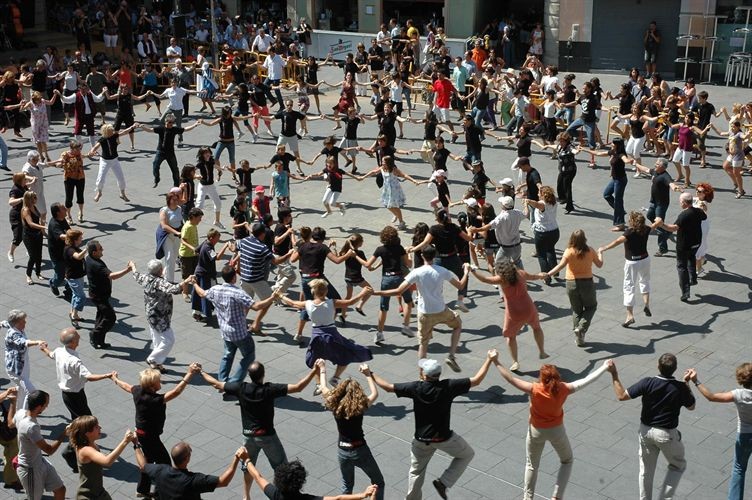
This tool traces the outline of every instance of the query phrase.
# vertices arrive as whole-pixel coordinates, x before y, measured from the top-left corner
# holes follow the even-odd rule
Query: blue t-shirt
[[[289,197],[289,177],[288,173],[283,170],[282,174],[276,171],[272,173],[272,177],[274,185],[274,191],[273,196],[278,198],[283,197]]]
[[[673,429],[678,427],[679,414],[682,407],[692,407],[695,403],[695,399],[686,383],[677,380],[672,377],[666,378],[659,376],[642,378],[626,390],[631,399],[643,398],[641,416],[641,421],[644,425],[666,429]]]

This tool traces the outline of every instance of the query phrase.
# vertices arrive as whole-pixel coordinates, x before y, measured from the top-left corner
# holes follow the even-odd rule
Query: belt
[[[638,255],[634,255],[626,258],[626,260],[631,261],[638,261],[646,259],[649,255],[646,253],[647,254]]]
[[[402,276],[402,273],[400,272],[383,272],[383,276]]]
[[[316,278],[322,276],[322,274],[318,273],[313,273],[307,274],[301,273],[301,276],[304,278]]]
[[[353,449],[361,447],[365,445],[367,443],[363,440],[359,440],[361,441],[354,441],[350,442],[340,441],[338,446],[341,448]]]
[[[247,435],[255,437],[258,436],[263,436],[268,434],[266,433],[268,433],[266,429],[257,429],[248,432]]]
[[[499,245],[503,248],[513,248],[521,245],[522,244],[518,242],[518,243],[510,245],[505,245],[503,244]]]

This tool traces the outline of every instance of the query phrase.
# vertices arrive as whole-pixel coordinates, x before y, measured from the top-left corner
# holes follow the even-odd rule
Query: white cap
[[[513,198],[509,196],[503,196],[498,199],[504,209],[510,210],[514,208],[514,198]]]
[[[514,182],[511,178],[507,177],[500,180],[499,183],[501,185],[512,187],[514,187]]]
[[[469,207],[476,207],[478,204],[477,200],[474,198],[468,198],[463,200],[465,204]]]
[[[447,176],[446,171],[442,169],[438,169],[433,172],[432,175],[433,178],[440,176],[446,178],[447,178]]]
[[[437,361],[433,359],[428,358],[424,358],[419,361],[418,366],[422,369],[424,376],[429,377],[436,378],[440,376],[442,368],[441,364]]]

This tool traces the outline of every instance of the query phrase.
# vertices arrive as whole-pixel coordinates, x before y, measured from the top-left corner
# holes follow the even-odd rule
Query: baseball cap
[[[476,207],[478,204],[477,200],[474,198],[468,198],[463,200],[465,204],[469,207]]]
[[[510,187],[514,187],[514,182],[511,178],[507,177],[500,180],[499,183],[501,185]]]
[[[265,191],[265,187],[260,185],[257,185],[255,189],[255,192],[263,192]]]
[[[501,203],[502,207],[508,210],[510,210],[514,208],[514,198],[513,198],[509,196],[503,196],[499,198],[499,202]]]
[[[432,175],[433,178],[441,176],[442,177],[446,178],[447,176],[446,171],[442,169],[437,169],[439,170],[434,171]]]
[[[424,358],[419,361],[418,366],[423,370],[423,374],[428,377],[438,377],[441,373],[442,368],[440,363],[436,360],[427,358]]]

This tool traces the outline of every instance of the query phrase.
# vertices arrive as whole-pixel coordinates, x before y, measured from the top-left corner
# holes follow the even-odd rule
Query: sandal
[[[358,313],[363,316],[367,316],[366,315],[362,309],[363,308],[357,307],[355,307],[354,310]]]
[[[736,199],[740,199],[747,193],[743,190],[740,191],[739,190],[735,196]]]

